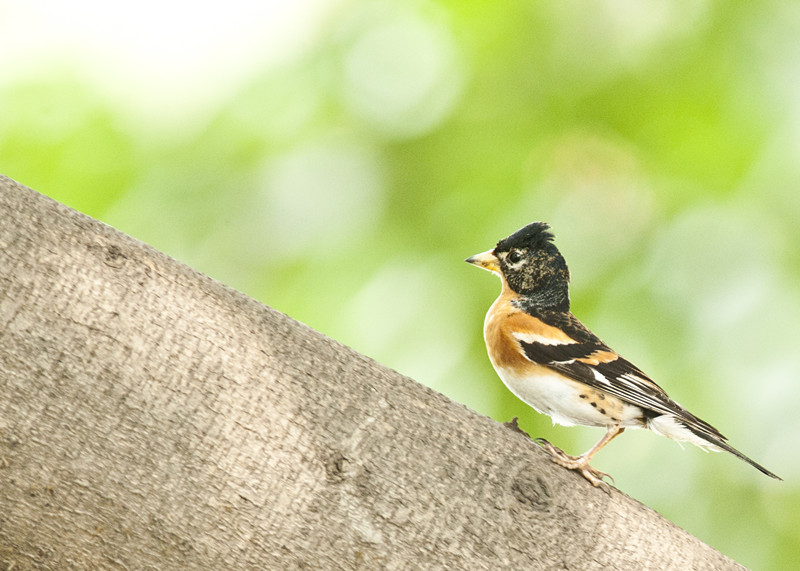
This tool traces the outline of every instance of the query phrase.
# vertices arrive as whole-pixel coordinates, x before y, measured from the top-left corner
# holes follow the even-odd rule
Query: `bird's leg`
[[[567,454],[544,439],[536,439],[536,442],[551,454],[554,462],[566,468],[578,471],[591,483],[596,487],[602,487],[607,490],[607,485],[602,479],[608,477],[614,480],[609,475],[594,468],[589,465],[590,460],[594,455],[614,438],[623,432],[625,429],[619,425],[615,425],[608,428],[606,434],[591,448],[583,454],[576,457]]]

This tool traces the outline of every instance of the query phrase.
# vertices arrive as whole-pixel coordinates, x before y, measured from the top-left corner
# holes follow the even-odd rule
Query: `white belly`
[[[551,417],[554,423],[568,426],[579,425],[605,427],[618,423],[626,427],[641,426],[639,409],[623,403],[611,396],[603,401],[597,401],[597,394],[581,383],[567,379],[554,372],[534,375],[516,376],[512,370],[497,367],[496,371],[504,383],[514,395],[538,411]],[[611,416],[620,421],[615,422]]]

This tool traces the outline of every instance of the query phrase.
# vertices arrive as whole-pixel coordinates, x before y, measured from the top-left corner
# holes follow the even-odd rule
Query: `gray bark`
[[[659,569],[737,569],[741,567],[639,503],[614,490],[609,495],[556,465],[525,437],[494,422],[118,232],[6,178],[0,176],[0,569]]]

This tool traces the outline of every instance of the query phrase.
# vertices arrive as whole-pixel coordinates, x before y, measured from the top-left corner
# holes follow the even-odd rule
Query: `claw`
[[[547,451],[551,456],[553,461],[557,464],[565,468],[578,471],[595,487],[600,488],[610,494],[610,486],[602,480],[609,477],[613,484],[614,480],[609,474],[600,471],[594,468],[589,465],[590,457],[586,455],[578,456],[571,456],[553,445],[545,439],[541,438],[533,440]]]

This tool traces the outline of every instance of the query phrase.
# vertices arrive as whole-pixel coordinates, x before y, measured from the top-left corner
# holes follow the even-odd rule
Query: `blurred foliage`
[[[785,570],[800,560],[800,460],[798,456],[800,377],[800,251],[798,247],[800,122],[800,9],[793,2],[735,3],[606,0],[602,2],[353,1],[337,4],[302,53],[253,75],[210,108],[163,125],[158,117],[136,116],[82,74],[81,62],[55,58],[0,86],[0,171],[152,245],[498,421],[519,415],[522,427],[576,453],[598,438],[598,429],[557,427],[510,396],[488,364],[481,335],[483,315],[499,290],[498,280],[462,262],[533,219],[550,222],[571,268],[573,311],[605,340],[648,372],[686,407],[720,428],[734,444],[786,479],[773,482],[731,456],[703,454],[641,431],[628,434],[600,454],[596,466],[614,474],[618,487],[750,568]]]

